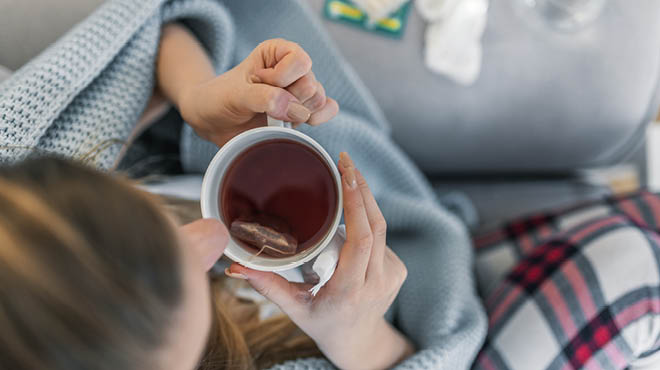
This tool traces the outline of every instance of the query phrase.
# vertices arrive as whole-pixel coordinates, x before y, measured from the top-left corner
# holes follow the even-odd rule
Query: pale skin
[[[326,96],[323,86],[317,81],[312,69],[312,60],[298,44],[284,40],[269,40],[262,43],[242,62],[232,69],[218,76],[204,49],[190,32],[180,25],[171,24],[164,27],[158,56],[157,69],[158,86],[163,95],[178,107],[185,121],[193,127],[199,136],[221,146],[227,141],[241,132],[253,128],[266,125],[266,114],[274,118],[289,122],[295,125],[305,123],[316,125],[326,122],[336,115],[339,108],[337,102]]]
[[[366,182],[347,154],[342,153],[338,167],[342,175],[347,241],[342,250],[336,272],[315,298],[307,292],[309,285],[290,283],[276,274],[252,270],[234,263],[227,272],[230,277],[245,279],[259,292],[279,306],[293,321],[314,340],[327,358],[341,369],[382,369],[391,367],[414,352],[411,342],[383,318],[398,293],[407,273],[403,263],[386,244],[386,223]],[[299,45],[283,40],[269,40],[259,45],[240,65],[217,77],[203,48],[185,28],[172,23],[164,27],[158,59],[157,76],[161,93],[178,107],[183,117],[201,137],[221,145],[242,131],[266,124],[266,114],[296,124],[321,124],[336,116],[338,104],[327,96],[311,70],[311,59]],[[201,220],[180,228],[185,263],[186,285],[190,291],[173,328],[170,343],[160,356],[170,369],[192,370],[203,349],[203,340],[195,341],[190,338],[206,338],[210,324],[210,311],[201,312],[200,306],[210,306],[210,296],[199,291],[208,288],[208,281],[202,276],[223,253],[228,239],[228,231],[218,220]]]

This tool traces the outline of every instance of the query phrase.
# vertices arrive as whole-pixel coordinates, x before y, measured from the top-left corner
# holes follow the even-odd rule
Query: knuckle
[[[369,190],[369,187],[364,176],[357,176],[357,183],[362,189],[363,190]]]
[[[403,264],[401,264],[402,267],[400,273],[400,277],[402,282],[406,280],[408,275],[408,271],[407,267]]]
[[[275,46],[283,41],[285,41],[281,39],[275,38],[276,39],[271,39],[265,40],[259,43],[255,50],[259,49],[260,50],[269,50],[270,48]]]
[[[266,285],[260,285],[256,287],[255,288],[255,289],[258,293],[267,298],[270,297],[270,287]]]
[[[373,226],[373,230],[372,230],[375,235],[381,237],[386,235],[387,233],[387,224],[384,218],[381,216],[374,222]]]
[[[365,208],[365,206],[361,198],[353,197],[353,199],[347,200],[346,201],[346,207],[345,207],[347,212],[351,212],[358,213],[362,212]]]
[[[267,102],[267,113],[277,116],[280,115],[285,115],[287,107],[287,104],[283,104],[285,99],[282,98],[282,93],[280,89],[273,88],[268,90],[265,94],[265,98]]]
[[[288,43],[289,41],[282,38],[271,38],[273,39],[268,39],[260,43],[260,45],[266,45],[277,44]]]
[[[319,92],[315,92],[315,94],[311,97],[307,103],[309,109],[313,111],[319,110],[321,108],[325,105],[325,96],[323,95]]]
[[[287,44],[288,47],[295,51],[302,51],[303,49],[300,45],[300,44],[294,41],[289,40],[281,38],[279,38],[277,39]]]
[[[289,81],[287,81],[287,77],[285,72],[280,70],[273,75],[273,82],[275,86],[279,87],[284,88]]]
[[[295,58],[295,70],[302,75],[306,75],[310,73],[312,69],[312,61],[305,51],[301,49],[299,51],[295,51],[293,54]]]
[[[407,267],[401,262],[399,262],[399,266],[397,270],[396,277],[397,275],[397,286],[400,287],[405,281],[407,279],[408,273]]]
[[[267,47],[268,45],[274,41],[274,39],[269,39],[271,40],[265,40],[259,43],[255,49],[259,49]]]
[[[280,93],[278,89],[274,88],[266,90],[265,95],[267,101],[272,104],[276,104],[278,101],[281,94]]]
[[[298,96],[297,96],[300,100],[305,101],[312,98],[317,94],[317,90],[315,84],[310,81],[305,77],[305,79],[302,84],[299,90]]]
[[[360,251],[367,251],[371,249],[373,242],[373,237],[370,233],[359,238],[356,243],[356,248]]]
[[[263,296],[269,298],[271,292],[271,288],[274,282],[275,276],[271,274],[263,283],[256,287],[255,286],[255,290]]]
[[[297,53],[299,60],[303,69],[308,72],[312,70],[312,60],[310,56],[297,44],[296,45],[298,49]]]

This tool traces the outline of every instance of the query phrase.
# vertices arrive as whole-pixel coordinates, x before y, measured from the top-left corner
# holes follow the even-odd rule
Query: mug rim
[[[333,160],[324,148],[315,140],[306,134],[290,128],[267,126],[248,130],[234,137],[219,149],[209,164],[204,174],[201,191],[200,203],[203,218],[216,218],[228,227],[222,217],[222,212],[217,204],[212,204],[213,193],[217,198],[224,179],[224,173],[216,187],[214,181],[221,169],[219,164],[229,155],[233,155],[229,159],[230,163],[248,148],[256,143],[279,138],[284,139],[290,139],[289,135],[295,136],[318,153],[326,163],[333,177],[337,193],[337,200],[335,216],[324,238],[315,245],[309,248],[307,253],[303,252],[290,257],[278,258],[269,258],[268,261],[283,262],[274,266],[267,266],[243,259],[233,252],[235,248],[245,249],[229,235],[228,243],[223,254],[238,263],[249,268],[262,271],[282,271],[297,267],[311,260],[320,254],[330,243],[340,223],[343,211],[343,194],[341,184],[341,177]],[[283,133],[287,136],[257,138],[257,142],[235,149],[236,145],[250,136],[263,134],[265,132]],[[217,211],[218,217],[214,216],[213,206]],[[302,254],[300,258],[295,257]]]

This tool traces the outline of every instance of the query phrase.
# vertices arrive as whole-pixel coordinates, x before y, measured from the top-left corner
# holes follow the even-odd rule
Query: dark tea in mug
[[[304,144],[288,139],[272,139],[257,143],[239,154],[231,163],[220,186],[219,205],[222,216],[233,237],[243,242],[243,246],[255,254],[266,254],[273,257],[287,257],[301,252],[321,241],[327,234],[336,215],[338,192],[332,171],[322,157],[313,149]]]

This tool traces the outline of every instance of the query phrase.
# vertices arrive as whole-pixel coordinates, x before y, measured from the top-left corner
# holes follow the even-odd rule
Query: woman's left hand
[[[252,270],[235,263],[227,271],[229,276],[244,278],[260,293],[275,303],[304,331],[316,342],[320,350],[338,367],[350,369],[375,369],[388,368],[412,353],[413,347],[407,338],[385,321],[384,315],[394,300],[407,274],[404,264],[386,244],[386,223],[366,182],[347,155],[342,153],[339,168],[342,174],[342,181],[347,239],[342,249],[335,273],[315,297],[309,293],[310,284],[291,283],[275,273]]]

